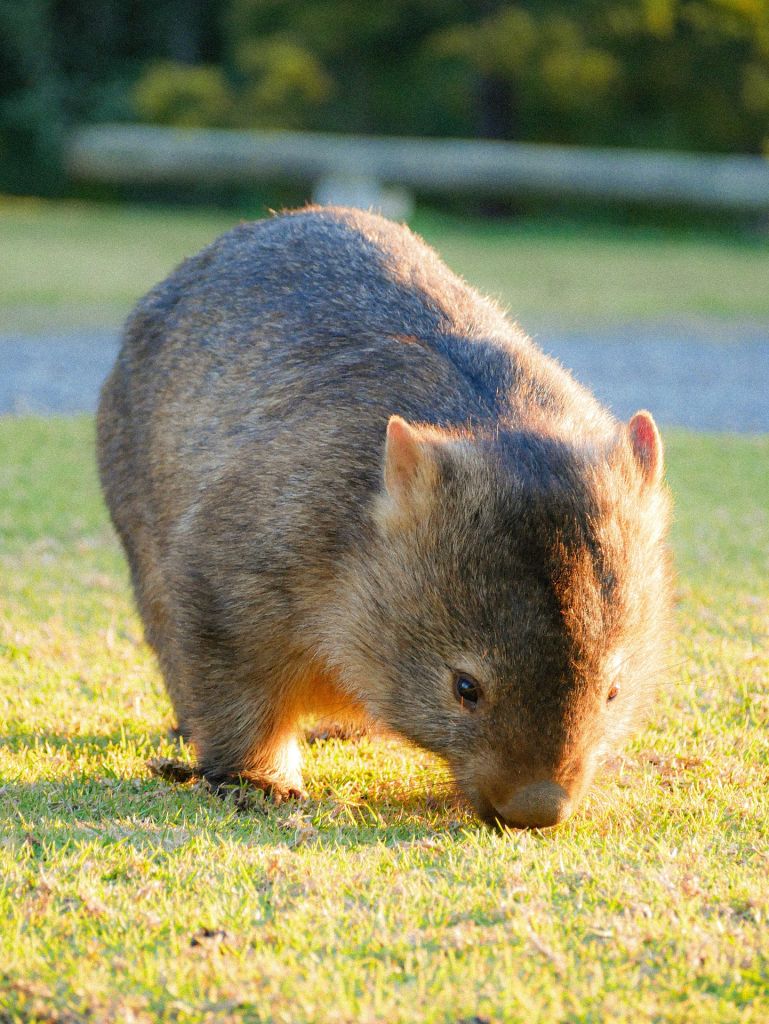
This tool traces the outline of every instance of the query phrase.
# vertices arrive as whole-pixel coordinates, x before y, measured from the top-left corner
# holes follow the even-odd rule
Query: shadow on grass
[[[42,849],[82,846],[83,842],[127,846],[139,851],[173,851],[205,833],[215,833],[221,839],[253,846],[320,846],[330,848],[397,844],[424,839],[442,831],[455,832],[458,827],[485,830],[482,824],[457,819],[457,801],[451,797],[437,799],[422,793],[398,802],[380,798],[346,810],[342,820],[337,814],[334,798],[274,804],[267,799],[244,811],[236,809],[229,800],[214,795],[200,784],[173,790],[161,781],[91,777],[33,783],[6,783],[0,786],[0,814],[6,823],[3,829]]]
[[[23,722],[12,723],[7,732],[0,735],[0,747],[15,753],[20,753],[31,750],[37,752],[42,750],[83,752],[90,750],[102,752],[112,749],[124,749],[127,741],[134,743],[149,754],[171,738],[171,730],[150,732],[136,728],[116,730],[112,732],[97,732],[73,734],[69,732],[46,731],[31,729]]]
[[[461,828],[485,829],[471,820],[459,798],[442,782],[438,792],[428,789],[421,778],[413,790],[404,792],[402,782],[377,780],[375,794],[361,793],[353,800],[336,793],[328,781],[318,780],[308,800],[276,803],[257,790],[245,786],[224,796],[215,795],[203,780],[179,785],[153,776],[148,769],[135,777],[90,765],[78,771],[80,755],[91,752],[121,751],[124,755],[126,740],[137,742],[131,756],[150,757],[167,744],[167,733],[126,735],[122,732],[73,736],[61,733],[31,733],[22,728],[0,737],[0,746],[17,753],[33,748],[39,757],[51,750],[53,777],[30,781],[0,777],[0,814],[5,830],[44,858],[45,851],[90,843],[108,847],[117,843],[141,852],[172,851],[213,833],[221,840],[255,846],[319,846],[329,848],[402,844]],[[65,751],[70,755],[65,762],[55,760]]]

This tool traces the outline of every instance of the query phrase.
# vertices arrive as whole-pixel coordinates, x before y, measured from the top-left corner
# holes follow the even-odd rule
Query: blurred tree
[[[441,93],[448,83],[438,67],[425,67],[421,42],[438,25],[449,24],[462,16],[468,4],[462,0],[392,0],[374,5],[365,0],[230,0],[225,13],[225,34],[228,52],[236,58],[246,47],[253,52],[276,37],[294,46],[303,56],[306,76],[324,80],[324,88],[314,88],[312,102],[305,105],[303,122],[310,127],[365,132],[446,134],[453,129],[451,87],[447,88],[448,102],[443,102]],[[431,111],[436,125],[430,126]],[[243,72],[242,64],[233,70]]]
[[[235,46],[232,57],[236,80],[240,86],[236,117],[237,126],[301,127],[313,110],[325,102],[333,91],[333,82],[316,56],[290,35],[278,33],[258,38],[246,38]]]
[[[523,5],[495,4],[497,9],[473,25],[455,26],[434,34],[428,45],[436,55],[459,58],[476,76],[482,134],[492,137],[509,137],[569,141],[576,123],[578,130],[591,132],[585,122],[592,122],[593,129],[604,121],[621,71],[618,60],[609,52],[587,43],[584,30],[577,18],[570,18],[553,3]],[[506,86],[509,114],[506,125],[488,111],[488,96],[500,96]]]
[[[769,72],[769,6],[762,0],[646,0],[642,3],[611,3],[605,25],[595,27],[608,38],[624,69],[618,100],[623,119],[617,121],[617,141],[624,144],[722,151],[737,150],[760,152],[769,135],[769,109],[761,106],[760,87],[753,94],[751,86]]]
[[[7,0],[0,0],[0,189],[18,192],[28,191],[30,184],[41,192],[53,191],[60,180],[59,147],[63,126],[63,80],[53,61],[50,17],[51,7],[49,0],[28,0],[23,4]]]
[[[759,0],[475,0],[251,0],[0,0],[0,188],[52,187],[57,179],[57,147],[70,122],[141,118],[155,123],[239,127],[288,127],[387,134],[462,135],[570,143],[688,148],[695,150],[769,152],[769,1]]]
[[[228,125],[232,120],[234,97],[220,68],[209,65],[189,65],[172,61],[158,61],[151,64],[136,85],[133,95],[136,110],[142,119],[158,124],[194,128],[201,128],[213,125]]]

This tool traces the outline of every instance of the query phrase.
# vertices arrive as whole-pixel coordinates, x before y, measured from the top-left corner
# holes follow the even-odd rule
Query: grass
[[[735,317],[769,319],[769,245],[766,238],[741,238],[724,234],[699,235],[637,228],[571,227],[529,221],[493,223],[421,212],[412,225],[435,245],[451,266],[478,287],[500,298],[531,331],[560,323],[631,320],[641,318]],[[182,258],[193,253],[240,219],[234,214],[194,209],[189,211],[0,198],[0,251],[12,254],[0,276],[0,318],[3,330],[51,331],[85,326],[112,327],[119,323],[139,296],[169,272]]]
[[[765,1022],[769,1016],[769,814],[767,810],[769,695],[769,438],[704,437],[680,432],[668,433],[669,476],[678,506],[673,538],[679,571],[679,631],[673,665],[649,724],[573,820],[554,832],[495,834],[480,826],[445,792],[440,769],[429,757],[395,741],[326,742],[307,752],[308,804],[240,812],[197,787],[175,788],[147,775],[146,758],[178,752],[165,736],[168,706],[130,602],[126,573],[100,501],[92,463],[92,420],[0,419],[0,724],[0,1022],[170,1022],[456,1022],[474,1020],[542,1022]]]

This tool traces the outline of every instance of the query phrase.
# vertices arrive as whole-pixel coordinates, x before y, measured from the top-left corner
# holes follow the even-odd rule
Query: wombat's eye
[[[613,701],[617,696],[619,692],[619,686],[615,684],[610,689],[607,695],[607,702]]]
[[[461,704],[471,710],[473,710],[477,704],[480,696],[480,689],[477,683],[469,676],[460,672],[455,678],[454,687],[455,695]]]

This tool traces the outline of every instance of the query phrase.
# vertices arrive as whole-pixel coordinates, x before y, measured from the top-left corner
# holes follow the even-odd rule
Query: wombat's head
[[[501,431],[492,437],[451,434],[390,419],[385,446],[383,487],[374,512],[373,535],[365,561],[353,575],[347,614],[355,675],[366,680],[362,696],[375,715],[417,743],[443,756],[481,817],[517,826],[551,827],[566,818],[582,797],[600,761],[624,738],[638,718],[661,666],[670,584],[664,539],[668,520],[668,500],[662,484],[662,445],[651,415],[641,411],[602,449],[532,432]]]

